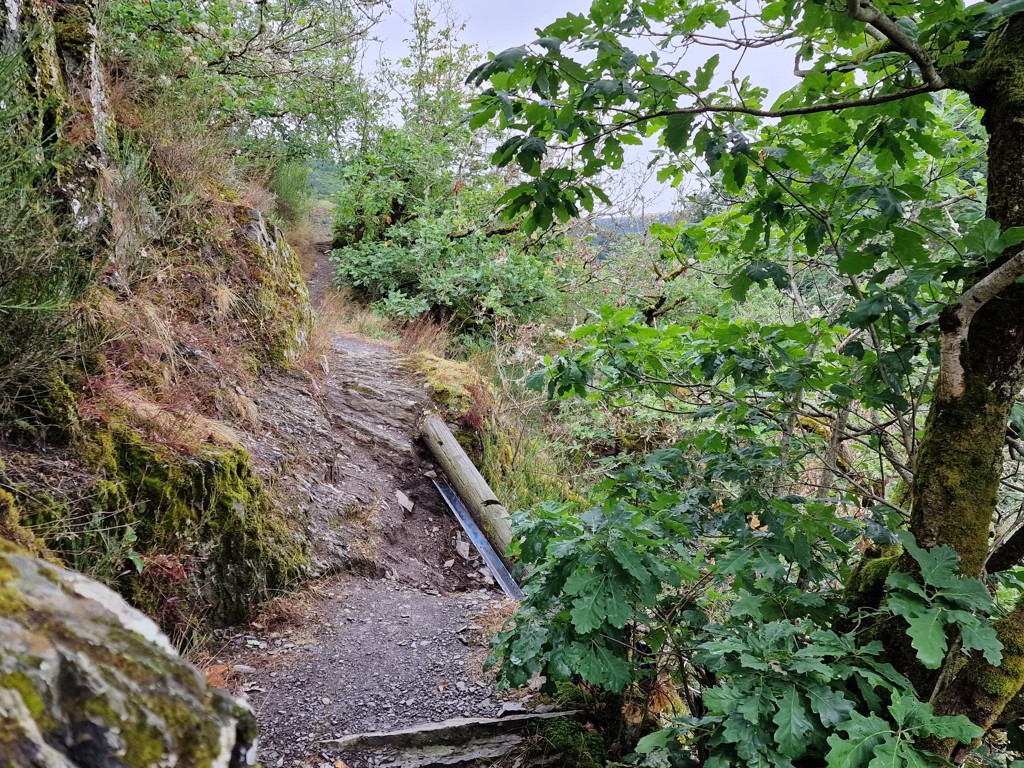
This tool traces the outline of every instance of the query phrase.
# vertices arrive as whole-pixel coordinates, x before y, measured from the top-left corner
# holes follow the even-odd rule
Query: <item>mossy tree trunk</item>
[[[997,500],[1006,430],[1013,404],[1024,383],[1024,285],[1020,285],[1019,246],[1009,249],[968,287],[960,300],[943,311],[940,321],[943,357],[934,399],[914,472],[911,529],[919,544],[930,548],[944,543],[957,551],[965,576],[981,576],[989,550],[989,537]],[[984,123],[989,133],[988,216],[1004,228],[1024,226],[1024,15],[1018,14],[998,33],[992,35],[982,57],[970,72],[955,73],[954,82],[968,92],[974,104],[985,110]],[[954,658],[933,701],[941,714],[963,714],[982,727],[990,728],[1024,684],[1024,606],[1018,606],[996,625],[1005,649],[1000,667],[989,666],[977,653],[964,662]],[[927,679],[911,657],[895,660],[913,680]],[[948,741],[927,745],[944,757],[956,759],[957,744]]]

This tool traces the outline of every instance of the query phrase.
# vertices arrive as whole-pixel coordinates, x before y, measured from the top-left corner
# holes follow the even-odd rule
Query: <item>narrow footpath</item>
[[[295,595],[275,602],[253,625],[226,636],[207,665],[215,678],[249,700],[261,729],[260,763],[265,767],[364,768],[404,764],[386,747],[351,751],[337,741],[345,736],[461,717],[495,717],[521,711],[531,697],[503,700],[482,669],[488,638],[512,608],[484,574],[483,565],[430,481],[437,469],[415,438],[418,419],[432,405],[428,393],[392,346],[338,332],[324,361],[325,379],[313,387],[291,373],[269,378],[254,399],[261,404],[261,426],[246,446],[275,472],[266,478],[305,515],[314,555],[323,565],[321,578]],[[327,244],[321,244],[310,289],[316,305],[330,289]],[[289,455],[282,445],[302,443],[303,456]]]

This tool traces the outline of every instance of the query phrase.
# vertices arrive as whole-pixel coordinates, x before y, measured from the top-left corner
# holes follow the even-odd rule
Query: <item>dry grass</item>
[[[270,218],[277,212],[277,196],[267,188],[268,179],[265,175],[261,174],[246,180],[238,191],[240,203],[245,206],[259,210],[265,217]]]
[[[308,346],[297,359],[297,365],[315,378],[322,379],[330,372],[331,356],[334,338],[339,335],[351,334],[379,340],[388,340],[393,336],[388,321],[375,314],[372,310],[353,299],[349,291],[328,288],[316,309]]]
[[[163,135],[153,136],[153,148],[150,155],[153,163],[162,174],[182,190],[195,191],[205,191],[210,182],[225,179],[225,170],[233,168],[228,148],[211,139],[207,132],[198,132],[180,136],[169,136]],[[158,134],[165,134],[166,128],[162,126],[151,129]]]
[[[239,300],[238,294],[227,283],[217,283],[209,290],[212,307],[212,317],[219,320],[228,318],[232,313],[232,309]]]
[[[165,402],[158,402],[110,377],[91,381],[90,388],[95,399],[91,406],[101,411],[112,410],[125,414],[129,422],[145,430],[160,442],[176,448],[192,448],[208,444],[229,446],[237,444],[241,438],[238,432],[225,423],[202,416],[193,409],[176,407]]]
[[[410,354],[427,353],[440,358],[446,357],[453,347],[453,336],[449,327],[442,323],[425,316],[421,316],[404,324],[399,331],[400,339],[398,347],[402,351]]]
[[[490,648],[491,639],[502,630],[507,621],[511,618],[520,605],[517,601],[508,598],[498,601],[492,601],[484,610],[473,616],[473,623],[480,627],[476,634],[480,647],[471,654],[467,660],[466,669],[474,676],[492,681],[496,680],[496,672],[495,668],[485,669],[486,662],[491,653]],[[523,689],[524,696],[527,691]]]
[[[486,610],[474,617],[475,623],[481,627],[481,632],[489,639],[502,630],[507,622],[519,607],[519,602],[507,597],[499,602],[492,602]]]
[[[126,362],[130,362],[134,371],[160,387],[171,387],[178,380],[178,357],[174,329],[165,310],[143,293],[131,293],[120,299],[112,293],[101,293],[96,300],[87,304],[83,311],[83,320],[94,336],[103,336],[99,340],[100,348],[108,351],[121,350]]]

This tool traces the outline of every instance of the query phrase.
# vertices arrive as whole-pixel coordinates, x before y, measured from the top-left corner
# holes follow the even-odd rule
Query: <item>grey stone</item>
[[[0,765],[29,765],[41,768],[101,768],[124,765],[143,766],[174,765],[195,768],[240,768],[256,763],[255,721],[247,706],[208,686],[199,671],[180,657],[154,623],[109,589],[82,576],[29,556],[0,552],[0,723]]]

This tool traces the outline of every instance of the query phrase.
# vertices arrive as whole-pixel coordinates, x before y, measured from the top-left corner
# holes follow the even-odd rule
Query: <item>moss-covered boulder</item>
[[[141,572],[121,578],[116,585],[136,605],[159,619],[166,629],[174,633],[198,622],[220,626],[244,622],[259,603],[293,586],[304,576],[307,545],[290,531],[253,467],[250,455],[240,447],[202,447],[187,456],[149,443],[124,426],[93,433],[86,451],[95,470],[104,476],[103,493],[96,496],[120,511],[120,523],[132,526],[144,565]]]
[[[410,366],[423,380],[434,401],[439,407],[446,419],[472,431],[480,431],[491,408],[492,398],[491,388],[476,369],[467,363],[442,358],[423,352],[410,356]]]
[[[0,768],[35,766],[50,768],[139,768],[165,766],[196,768],[239,768],[255,763],[255,724],[251,712],[240,703],[208,687],[199,672],[179,656],[153,622],[100,584],[30,556],[0,552]]]
[[[258,331],[263,345],[262,357],[271,364],[292,363],[308,344],[312,325],[312,308],[298,258],[285,239],[283,232],[258,210],[238,205],[236,217],[241,226],[241,232],[251,253],[246,256],[254,271],[251,282],[256,294],[249,302],[259,325]]]

